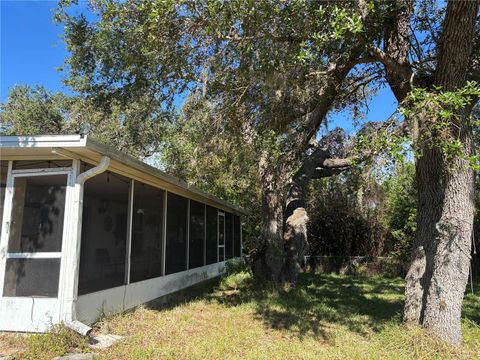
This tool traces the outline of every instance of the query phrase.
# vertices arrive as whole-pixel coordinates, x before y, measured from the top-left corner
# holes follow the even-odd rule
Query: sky
[[[53,23],[52,18],[52,10],[55,6],[55,1],[18,1],[0,0],[0,34],[1,51],[0,74],[0,98],[2,102],[6,100],[10,88],[17,84],[43,85],[46,89],[56,91],[69,91],[61,84],[62,74],[55,69],[61,66],[67,53],[61,38],[62,32],[62,27]]]
[[[53,22],[53,10],[56,6],[56,1],[34,0],[0,0],[0,101],[4,102],[8,97],[8,90],[17,84],[42,85],[48,90],[71,93],[69,89],[61,83],[65,75],[57,70],[63,63],[68,54],[62,39],[63,27]],[[390,89],[382,89],[372,100],[369,106],[370,110],[366,117],[366,121],[379,121],[388,118],[396,108],[396,103]],[[340,126],[351,132],[355,130],[352,124],[351,115],[347,112],[330,114],[330,127]],[[87,12],[84,0],[80,0],[81,5],[80,11]]]

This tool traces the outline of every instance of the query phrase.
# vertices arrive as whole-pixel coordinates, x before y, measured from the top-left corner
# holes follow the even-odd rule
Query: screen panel
[[[84,193],[82,223],[79,287],[79,295],[123,285],[125,281],[125,262],[127,234],[128,210],[128,203],[130,179],[117,174],[106,172],[87,180],[84,186]]]
[[[216,208],[207,205],[206,210],[206,260],[208,264],[216,263],[218,260],[217,254],[218,250],[217,245],[218,247],[218,230],[217,226],[218,216],[218,212]]]
[[[165,274],[170,274],[186,270],[187,244],[187,220],[188,200],[181,196],[172,193],[168,193],[167,198],[167,218],[166,241],[165,268]]]
[[[59,284],[60,258],[46,259],[25,259],[9,258],[6,263],[6,268],[4,288],[3,296],[12,296],[57,297]]]
[[[205,233],[205,205],[201,203],[191,200],[190,203],[190,221],[189,252],[189,268],[194,268],[199,267],[204,265],[204,255]]]
[[[225,260],[225,216],[219,214],[218,219],[218,261],[221,262]]]
[[[133,212],[132,223],[131,257],[130,264],[130,282],[134,282],[162,276],[162,253],[163,221],[163,203],[164,191],[155,187],[135,181],[134,190]]]
[[[2,229],[3,221],[3,213],[5,197],[5,192],[7,179],[8,169],[8,161],[0,161],[0,234]]]
[[[9,233],[8,252],[12,253],[19,252],[60,252],[62,245],[66,189],[67,179],[67,175],[50,175],[46,176],[39,176],[17,177],[14,182],[14,191],[12,203],[11,223]]]
[[[234,240],[233,238],[234,248],[234,256],[237,257],[241,257],[241,220],[239,216],[234,215],[233,217],[234,223],[233,228],[233,232]]]
[[[234,253],[233,234],[233,221],[232,214],[227,212],[225,212],[225,255],[226,259],[234,258],[233,257]]]

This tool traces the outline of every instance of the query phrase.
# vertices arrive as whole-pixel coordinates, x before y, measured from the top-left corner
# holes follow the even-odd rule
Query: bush
[[[234,258],[226,261],[226,275],[230,275],[242,272],[248,272],[249,268],[244,258]]]

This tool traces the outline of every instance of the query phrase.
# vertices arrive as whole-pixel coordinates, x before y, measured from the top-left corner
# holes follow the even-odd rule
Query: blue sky
[[[62,27],[52,22],[52,10],[55,6],[55,1],[12,1],[0,0],[1,10],[1,70],[0,74],[1,78],[0,97],[2,101],[6,99],[10,88],[17,84],[40,84],[51,90],[68,91],[61,83],[61,74],[55,69],[61,66],[66,55],[65,48],[61,39]]]
[[[62,40],[62,26],[54,23],[52,19],[53,10],[56,5],[56,1],[38,1],[0,0],[0,34],[1,51],[0,72],[0,101],[6,101],[9,89],[17,84],[43,85],[47,90],[69,92],[68,88],[62,85],[63,74],[56,69],[63,64],[68,54]],[[367,120],[382,120],[391,115],[396,106],[394,98],[389,89],[384,89],[377,94],[370,104],[370,111],[367,116]],[[343,126],[349,132],[354,130],[349,112],[331,114],[332,126]],[[84,3],[81,8],[82,12],[86,12],[85,1],[79,0]]]

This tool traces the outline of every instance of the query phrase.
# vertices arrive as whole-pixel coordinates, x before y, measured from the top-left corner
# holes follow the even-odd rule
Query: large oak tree
[[[306,244],[306,223],[308,219],[304,202],[306,185],[312,178],[331,175],[347,169],[373,151],[334,160],[330,150],[317,141],[317,134],[332,110],[356,107],[368,98],[364,89],[387,84],[402,106],[405,119],[399,130],[391,130],[397,122],[366,127],[366,139],[391,138],[409,129],[415,154],[419,204],[417,231],[411,267],[407,277],[405,319],[431,328],[444,339],[452,343],[460,343],[460,312],[468,271],[473,210],[473,165],[471,110],[477,100],[478,86],[473,81],[478,78],[479,52],[478,1],[451,1],[444,5],[432,0],[419,1],[407,0],[370,2],[300,1],[125,1],[97,0],[90,3],[98,18],[90,23],[84,16],[71,16],[65,10],[72,1],[61,1],[58,17],[66,25],[66,42],[71,55],[66,64],[69,75],[68,84],[84,95],[103,105],[113,102],[127,105],[141,98],[156,109],[171,109],[180,96],[190,93],[208,103],[222,128],[229,129],[241,140],[246,134],[258,144],[258,180],[261,188],[262,208],[261,235],[258,240],[254,266],[256,275],[275,282],[295,282],[298,261]],[[384,148],[389,146],[387,141],[380,141]]]

